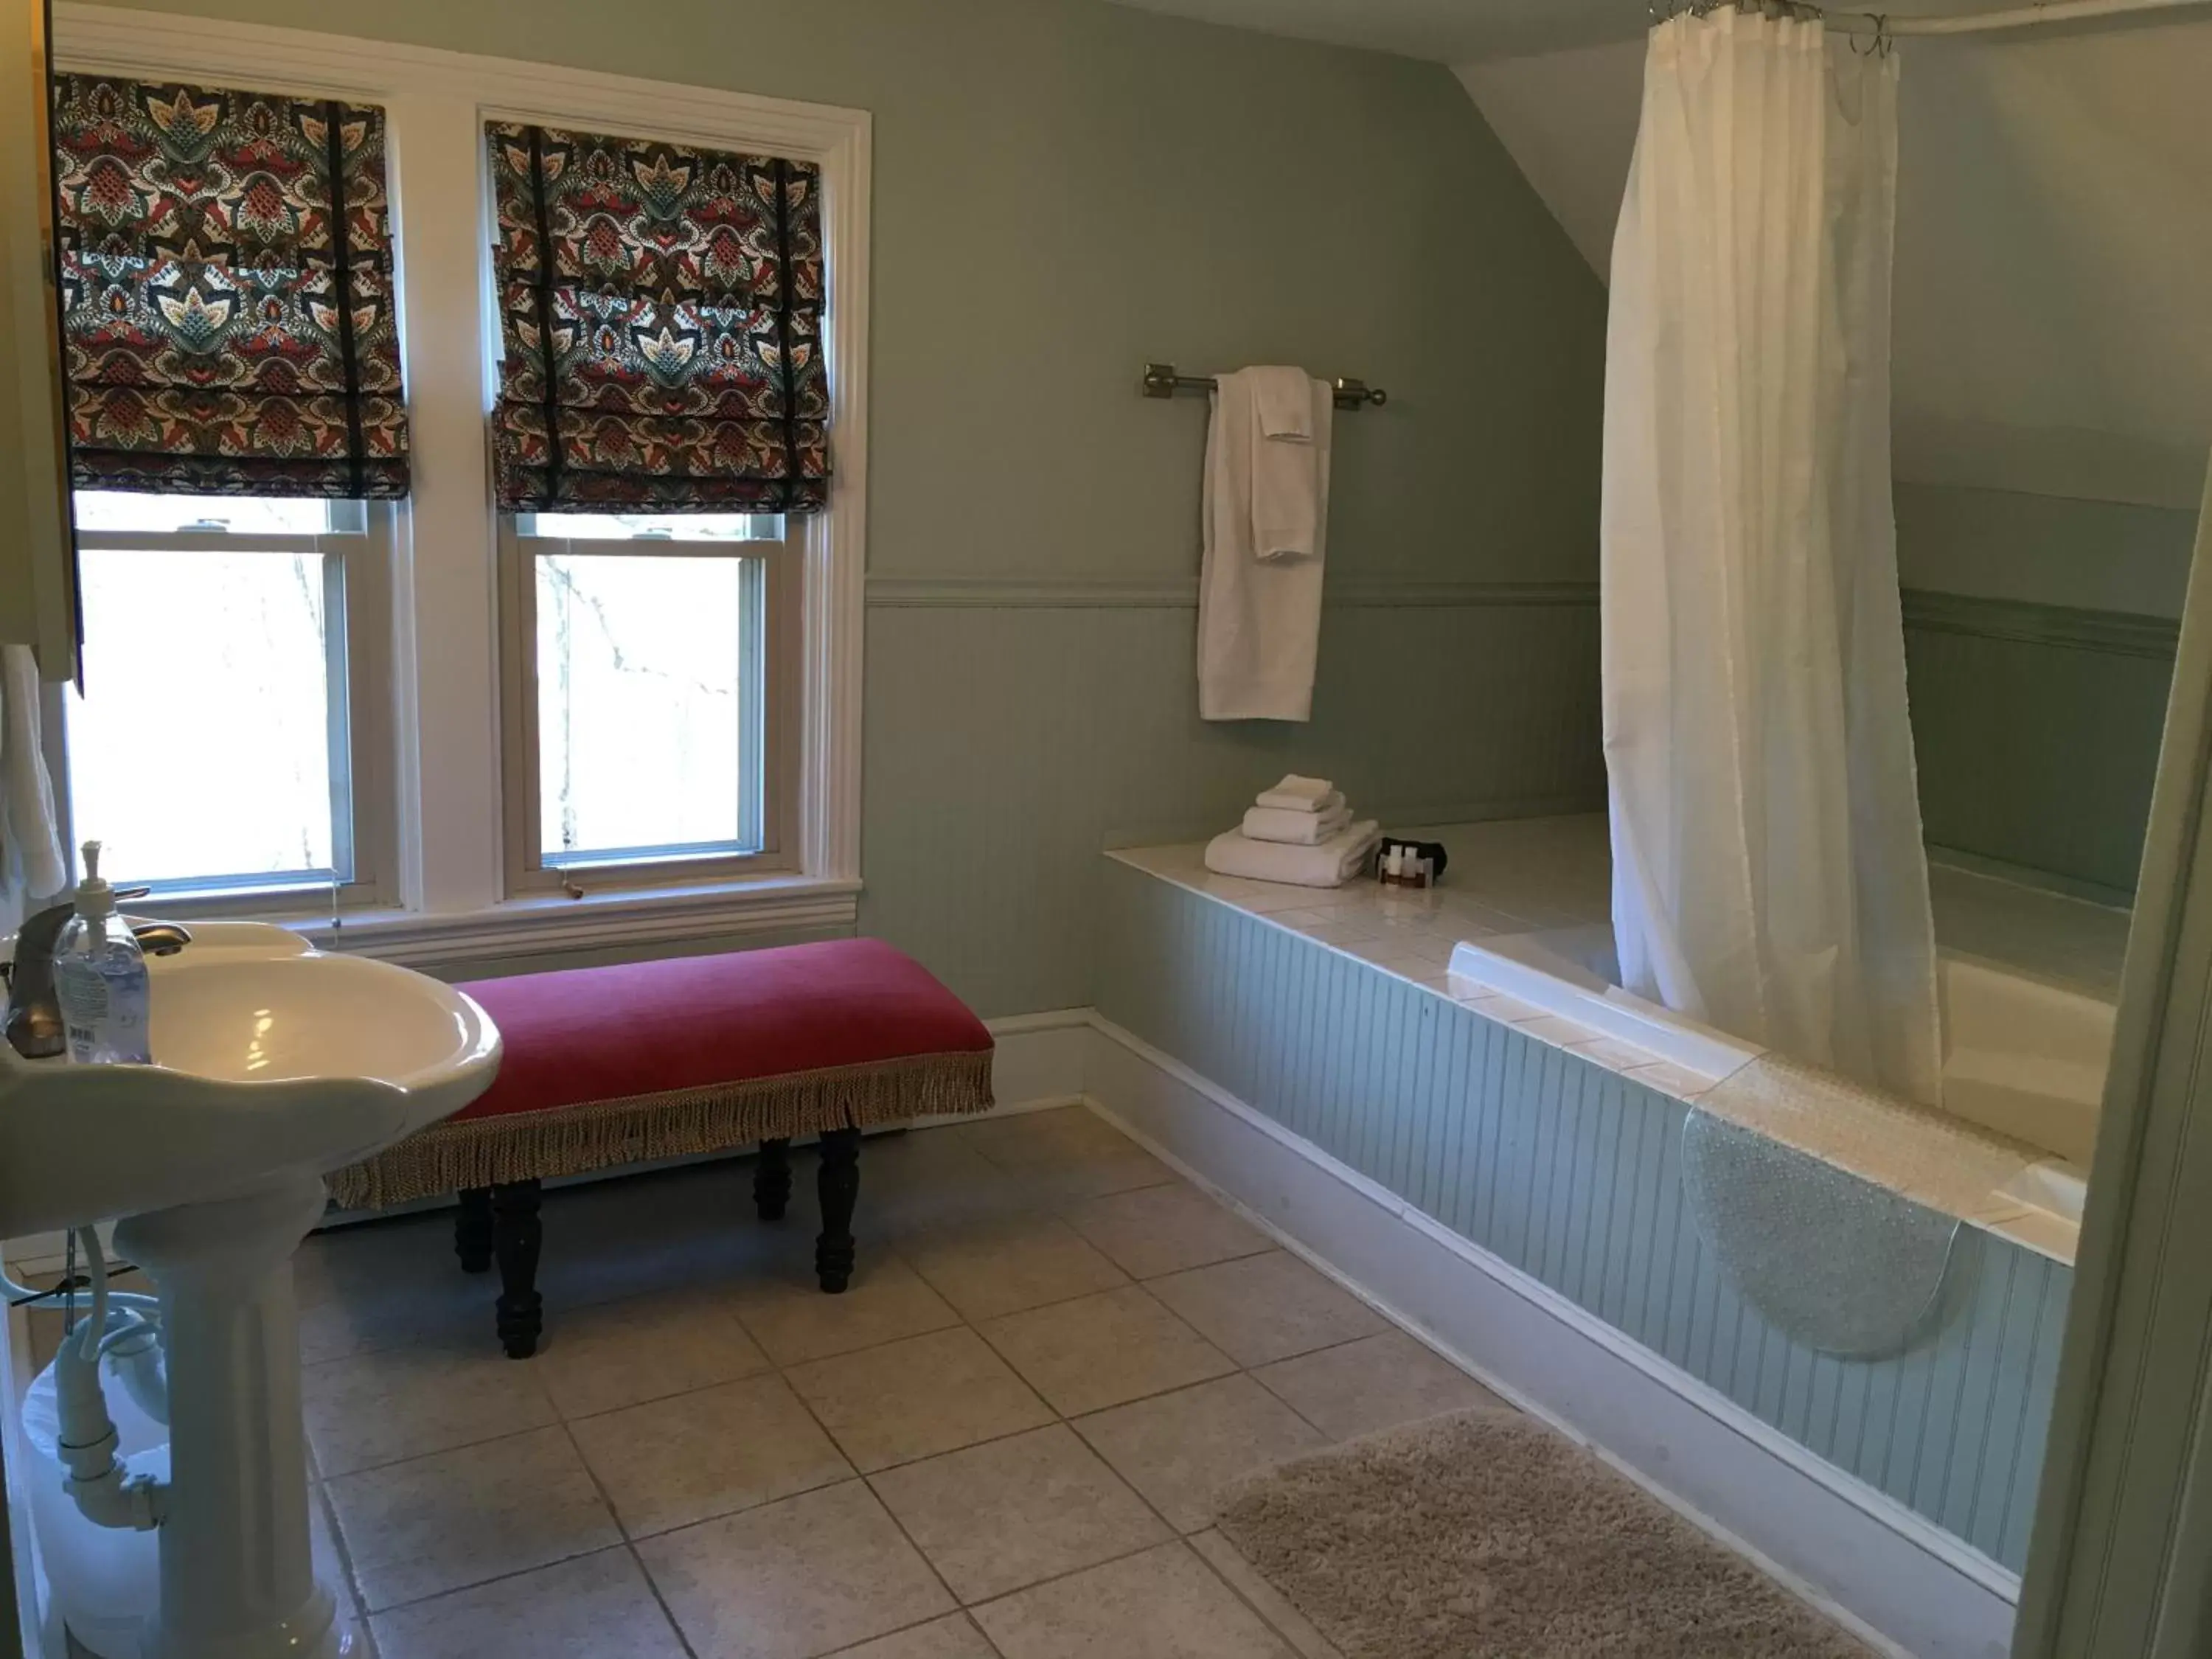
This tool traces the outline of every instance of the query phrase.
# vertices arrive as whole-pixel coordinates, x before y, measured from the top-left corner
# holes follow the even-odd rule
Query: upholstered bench
[[[332,1198],[343,1208],[370,1209],[457,1192],[456,1249],[466,1271],[501,1270],[496,1330],[510,1357],[533,1354],[544,1321],[536,1278],[542,1243],[540,1191],[543,1180],[660,1159],[760,1146],[752,1194],[763,1218],[781,1219],[789,1197],[791,1139],[819,1136],[821,1222],[815,1266],[823,1291],[842,1292],[854,1267],[854,1214],[861,1130],[927,1115],[971,1113],[989,1108],[993,1038],[976,1017],[918,963],[879,940],[854,939],[472,981],[463,988],[490,1013],[503,1036],[504,1060],[493,1087],[463,1111],[330,1178]]]

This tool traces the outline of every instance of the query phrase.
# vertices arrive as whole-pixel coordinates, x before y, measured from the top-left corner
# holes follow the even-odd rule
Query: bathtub
[[[2091,1162],[2114,1030],[2115,1005],[2101,998],[2043,981],[1970,956],[1946,952],[1940,960],[1944,1036],[1943,1108],[1947,1113],[2047,1151],[2084,1170]]]
[[[1939,986],[1944,1025],[1943,1107],[1947,1115],[2051,1154],[2079,1171],[2090,1162],[2113,1031],[2113,1002],[1977,957],[1946,951],[1939,955]],[[1639,1047],[1716,1085],[1760,1055],[1763,1049],[1665,1009],[1620,988],[1610,926],[1595,925],[1497,936],[1456,945],[1449,972],[1462,986],[1491,989]],[[2057,1170],[2022,1201],[2079,1218],[2079,1174]]]

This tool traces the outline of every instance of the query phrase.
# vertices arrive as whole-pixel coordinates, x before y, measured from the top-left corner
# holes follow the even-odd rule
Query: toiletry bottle
[[[116,915],[113,887],[98,875],[100,843],[94,840],[83,846],[85,876],[76,890],[75,915],[65,925],[54,947],[53,977],[72,1063],[149,1063],[149,1031],[150,1000],[149,974],[143,953],[131,929]]]

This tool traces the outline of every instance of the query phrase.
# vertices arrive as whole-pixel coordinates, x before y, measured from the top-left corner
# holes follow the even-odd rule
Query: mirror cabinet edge
[[[0,380],[14,395],[0,397],[0,641],[31,645],[44,680],[70,680],[78,676],[80,637],[76,562],[68,489],[52,143],[50,139],[52,21],[50,0],[0,0],[8,9],[0,41]]]

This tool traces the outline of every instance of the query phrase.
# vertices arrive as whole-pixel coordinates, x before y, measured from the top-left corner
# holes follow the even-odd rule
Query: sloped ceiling
[[[2195,508],[2212,439],[2212,8],[2168,19],[2129,20],[2057,31],[1904,41],[1895,343],[1897,467],[1902,478]],[[1633,141],[1648,0],[1123,0],[1221,23],[1450,62],[1490,122],[1577,245],[1602,276]],[[1984,12],[2017,0],[1898,0],[1886,9],[1898,16]]]
[[[1895,352],[1897,471],[1904,478],[2193,508],[2201,498],[2212,422],[2212,21],[2199,21],[2032,39],[2017,36],[1903,42]],[[1629,41],[1525,58],[1464,64],[1457,71],[1488,119],[1585,255],[1602,275],[1632,146],[1640,92],[1641,42]]]

